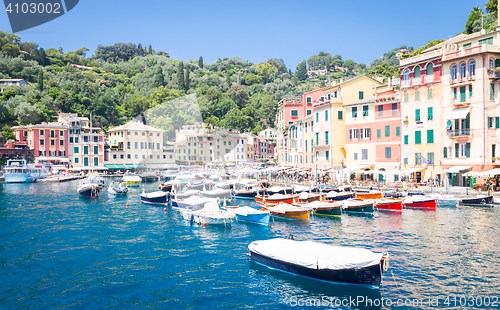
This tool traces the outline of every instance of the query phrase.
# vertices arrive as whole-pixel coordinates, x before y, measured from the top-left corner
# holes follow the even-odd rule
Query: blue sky
[[[272,58],[283,58],[288,68],[295,70],[296,65],[309,57],[322,51],[361,63],[368,64],[393,48],[408,45],[418,48],[431,40],[449,38],[463,31],[468,15],[475,5],[483,9],[485,0],[463,0],[377,1],[359,0],[341,1],[337,0],[301,1],[292,0],[214,1],[201,1],[195,0],[175,1],[161,0],[139,1],[80,0],[79,4],[72,10],[59,18],[37,27],[17,33],[23,41],[35,42],[45,49],[62,47],[65,52],[74,51],[82,47],[90,48],[88,56],[93,54],[98,45],[111,45],[119,42],[152,45],[155,50],[168,52],[172,58],[187,61],[191,59],[195,60],[202,56],[206,62],[212,62],[219,58],[236,57],[256,63]],[[8,21],[7,13],[0,12],[0,30],[11,33],[11,27]]]

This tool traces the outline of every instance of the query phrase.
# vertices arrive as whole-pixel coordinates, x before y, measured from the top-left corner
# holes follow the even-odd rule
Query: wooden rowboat
[[[309,216],[310,212],[309,209],[285,203],[280,203],[274,206],[263,206],[261,210],[264,211],[268,210],[271,216],[277,217],[282,219],[295,220],[309,220]]]

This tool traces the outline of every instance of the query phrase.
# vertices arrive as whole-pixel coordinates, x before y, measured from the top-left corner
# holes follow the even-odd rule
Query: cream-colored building
[[[166,163],[171,163],[172,161],[167,154],[164,154],[163,139],[163,135],[164,131],[142,123],[134,121],[131,121],[125,124],[108,130],[109,156],[107,164],[143,164]]]

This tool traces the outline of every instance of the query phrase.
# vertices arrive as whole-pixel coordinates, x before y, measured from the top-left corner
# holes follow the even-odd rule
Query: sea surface
[[[398,309],[475,308],[500,309],[500,227],[500,208],[442,207],[434,211],[404,210],[400,212],[376,212],[372,215],[343,215],[338,218],[313,217],[307,222],[274,220],[268,227],[237,222],[229,227],[193,226],[183,220],[180,213],[173,209],[142,204],[139,195],[143,188],[135,188],[125,197],[113,197],[104,190],[98,199],[79,198],[76,191],[78,181],[63,183],[29,184],[0,184],[0,309],[256,309],[323,308],[362,309]],[[252,241],[286,236],[292,233],[296,240],[312,240],[337,245],[364,247],[377,252],[389,252],[390,268],[384,275],[380,289],[362,286],[330,283],[302,277],[259,265],[248,258],[248,245]],[[252,200],[236,200],[230,204],[256,206]],[[147,183],[145,191],[156,191],[159,183]]]

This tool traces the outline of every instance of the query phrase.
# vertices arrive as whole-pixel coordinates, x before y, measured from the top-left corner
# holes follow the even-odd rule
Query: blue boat
[[[164,205],[168,204],[169,196],[169,192],[157,191],[156,192],[146,193],[141,193],[141,202],[149,204],[157,204]]]
[[[50,175],[46,167],[40,164],[27,164],[27,161],[24,159],[14,159],[8,160],[4,171],[4,177],[6,183],[28,183],[35,182],[39,179],[42,179]]]
[[[340,201],[350,199],[355,197],[355,193],[353,192],[343,192],[329,191],[325,196],[326,200],[335,201]]]
[[[254,223],[264,225],[268,225],[270,216],[268,211],[263,211],[259,210],[246,206],[234,209],[235,216],[237,220]]]

